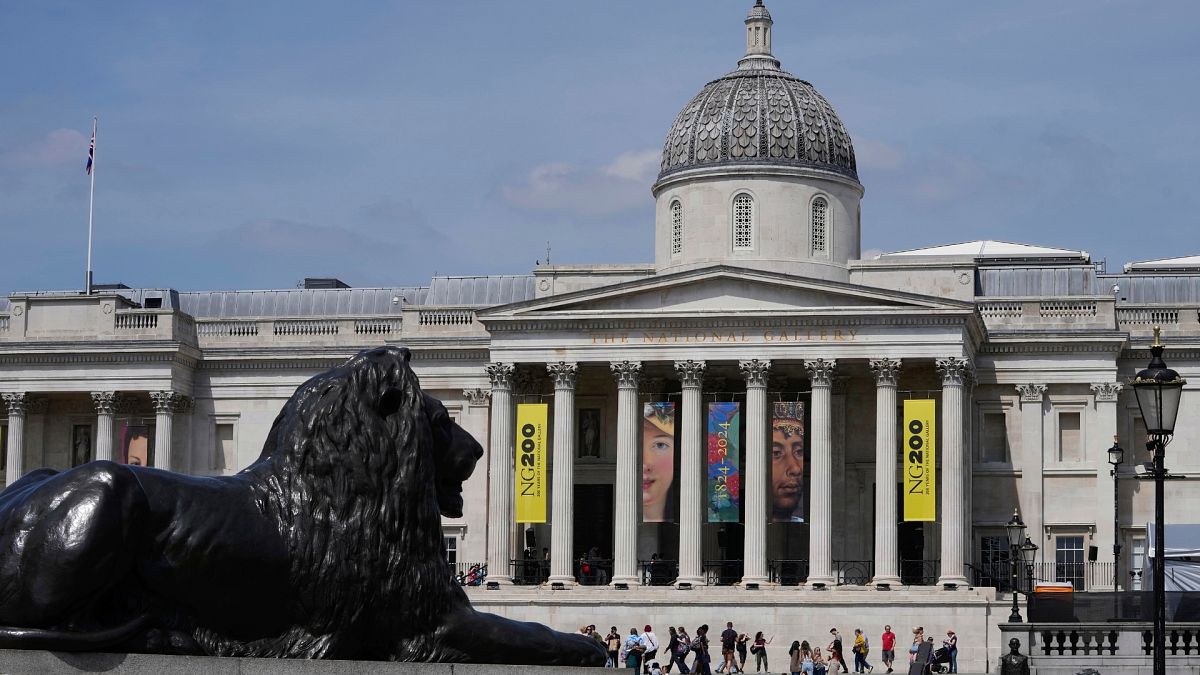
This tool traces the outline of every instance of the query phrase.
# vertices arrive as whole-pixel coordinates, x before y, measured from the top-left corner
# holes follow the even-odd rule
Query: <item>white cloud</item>
[[[621,153],[609,163],[599,167],[582,167],[560,162],[543,164],[531,170],[524,181],[501,187],[501,194],[507,202],[524,210],[559,212],[589,216],[614,214],[644,205],[650,200],[649,189],[657,170],[659,150],[640,150]]]
[[[661,152],[655,148],[639,151],[632,151],[623,153],[602,169],[604,173],[618,178],[646,182],[651,181],[656,175],[661,163]]]
[[[42,167],[57,166],[72,162],[78,162],[81,168],[86,164],[88,139],[78,130],[62,128],[50,131],[42,137],[25,145],[16,147],[8,151],[0,152],[0,164],[24,167]]]

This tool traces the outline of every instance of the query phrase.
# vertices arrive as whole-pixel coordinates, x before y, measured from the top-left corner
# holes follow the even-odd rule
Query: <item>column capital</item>
[[[462,393],[467,402],[468,406],[476,407],[485,406],[489,404],[491,396],[491,390],[480,388],[472,388],[470,389],[464,389]]]
[[[111,415],[116,412],[121,401],[121,397],[120,392],[114,391],[99,391],[97,392],[91,392],[91,397],[97,413],[103,415]]]
[[[770,360],[751,359],[739,361],[739,368],[745,379],[747,387],[767,387],[769,374],[772,365]]]
[[[1034,403],[1040,403],[1047,389],[1047,385],[1034,383],[1024,384],[1016,385],[1016,389],[1019,393],[1021,402]]]
[[[630,388],[636,390],[639,385],[639,381],[642,369],[642,362],[633,362],[627,361],[613,362],[610,363],[610,370],[617,381],[618,388]]]
[[[1116,402],[1119,394],[1125,385],[1119,382],[1106,382],[1102,383],[1094,383],[1090,385],[1091,390],[1093,391],[1097,402]]]
[[[698,388],[702,385],[706,368],[706,362],[693,360],[676,361],[674,363],[674,367],[680,378],[682,387],[689,387]]]
[[[191,402],[189,398],[183,395],[173,391],[154,391],[149,393],[155,413],[181,413],[189,411]]]
[[[881,358],[883,359],[873,359],[869,361],[869,366],[876,379],[877,386],[896,386],[902,363],[900,359]]]
[[[547,372],[553,380],[555,389],[574,389],[578,371],[578,366],[574,363],[562,362],[546,364]]]
[[[811,385],[815,387],[831,387],[836,366],[836,360],[832,359],[814,359],[804,361],[804,367],[808,372]]]
[[[515,368],[513,363],[490,363],[485,369],[490,380],[492,389],[512,390]]]
[[[963,386],[966,381],[971,377],[972,366],[969,360],[963,358],[953,357],[941,358],[935,360],[936,367],[942,377],[942,382],[943,386]]]
[[[27,406],[30,401],[27,393],[22,392],[16,393],[4,393],[0,395],[7,409],[9,416],[24,416]]]

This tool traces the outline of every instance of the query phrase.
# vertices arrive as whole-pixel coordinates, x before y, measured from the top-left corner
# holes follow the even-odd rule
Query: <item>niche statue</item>
[[[605,652],[595,640],[474,611],[445,561],[440,516],[462,516],[462,485],[483,453],[480,445],[451,419],[440,402],[422,393],[405,348],[383,347],[366,351],[301,385],[277,417],[257,461],[233,477],[196,477],[98,460],[64,472],[43,469],[30,473],[0,493],[0,647],[80,651],[109,651],[296,658],[392,660],[602,666]]]

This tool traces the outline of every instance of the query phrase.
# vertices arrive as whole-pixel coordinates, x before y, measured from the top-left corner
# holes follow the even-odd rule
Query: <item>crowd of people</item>
[[[730,621],[711,646],[708,624],[700,625],[691,636],[683,626],[668,628],[669,635],[663,642],[647,624],[640,631],[634,626],[624,635],[613,625],[606,637],[602,637],[593,624],[579,630],[605,645],[608,655],[606,667],[631,669],[643,675],[664,675],[674,671],[681,674],[746,673],[748,657],[752,655],[756,673],[771,673],[766,647],[775,640],[758,630],[752,639],[748,633],[737,631]],[[844,655],[846,644],[835,626],[829,630],[829,641],[823,649],[807,640],[794,640],[788,651],[788,671],[793,675],[821,675],[850,672]],[[914,627],[907,658],[901,660],[901,669],[907,671],[908,665],[918,662],[928,666],[944,664],[950,673],[957,673],[957,637],[953,630],[948,630],[941,650],[934,650],[922,627]],[[861,629],[856,628],[849,647],[855,673],[872,673],[875,667],[867,660],[871,652],[871,642]],[[895,672],[897,636],[887,624],[880,637],[880,663],[887,673]],[[946,672],[925,667],[924,672]]]

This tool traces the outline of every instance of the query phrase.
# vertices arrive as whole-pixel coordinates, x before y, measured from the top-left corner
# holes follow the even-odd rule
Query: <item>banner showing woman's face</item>
[[[806,494],[804,489],[805,457],[804,410],[802,403],[782,403],[775,403],[775,412],[772,422],[772,470],[771,474],[773,522],[804,522]]]
[[[673,507],[668,503],[675,478],[675,404],[666,402],[644,404],[642,438],[642,509],[644,522],[670,522],[673,518]]]

